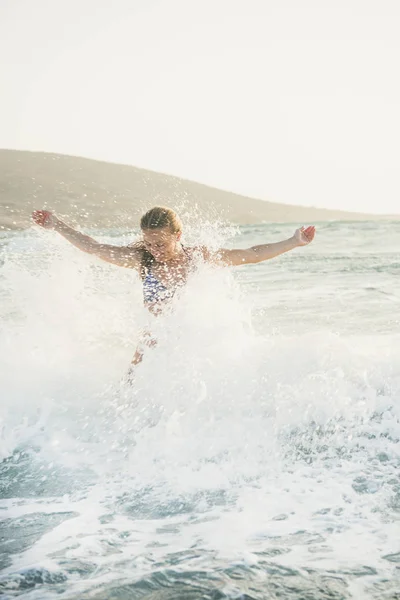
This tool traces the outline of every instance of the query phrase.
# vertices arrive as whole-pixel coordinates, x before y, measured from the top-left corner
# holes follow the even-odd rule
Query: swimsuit
[[[169,289],[160,281],[157,278],[150,267],[148,267],[143,281],[143,290],[144,304],[149,305],[163,302],[172,299],[178,286],[179,288],[184,282],[184,278],[181,282],[176,282],[174,288]],[[189,260],[191,258],[186,249],[182,245],[182,248]]]
[[[170,290],[165,287],[163,283],[158,280],[153,273],[149,268],[143,281],[143,295],[145,304],[151,304],[161,302],[172,298],[174,294],[175,290]]]

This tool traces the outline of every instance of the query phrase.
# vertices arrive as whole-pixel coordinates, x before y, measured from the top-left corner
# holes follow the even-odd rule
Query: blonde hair
[[[144,214],[141,218],[140,224],[141,230],[150,229],[156,229],[168,227],[172,233],[180,233],[182,230],[182,224],[177,214],[171,208],[160,206],[155,206]]]
[[[181,233],[182,229],[182,224],[180,219],[176,213],[168,207],[156,206],[149,210],[141,217],[140,226],[142,230],[169,228],[171,233]],[[143,241],[139,241],[128,246],[138,249],[142,252],[142,256],[140,274],[143,279],[145,278],[148,271],[155,259],[147,249]]]

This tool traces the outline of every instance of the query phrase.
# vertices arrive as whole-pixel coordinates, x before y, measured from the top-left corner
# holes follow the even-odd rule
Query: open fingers
[[[306,237],[311,241],[314,238],[315,234],[315,227],[313,226],[308,226],[303,232]]]
[[[40,226],[44,227],[51,216],[51,212],[44,210],[37,210],[32,213],[32,218],[35,223]]]

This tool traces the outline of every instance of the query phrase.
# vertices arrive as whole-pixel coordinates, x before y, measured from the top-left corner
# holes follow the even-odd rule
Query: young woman
[[[159,314],[164,306],[172,299],[177,289],[185,283],[196,256],[206,262],[211,262],[224,266],[236,266],[261,262],[278,256],[297,247],[309,244],[315,237],[315,226],[298,228],[291,238],[275,243],[258,245],[247,249],[221,249],[212,253],[205,247],[186,247],[181,243],[182,225],[178,215],[170,208],[156,206],[143,215],[140,222],[143,237],[142,241],[126,246],[117,246],[101,243],[69,226],[49,211],[39,210],[33,212],[32,217],[36,224],[47,229],[53,229],[82,251],[92,254],[106,261],[119,266],[136,269],[141,276],[143,288],[144,304],[154,314]],[[132,360],[134,366],[143,359],[144,346],[152,346],[155,342],[148,331],[140,343]]]

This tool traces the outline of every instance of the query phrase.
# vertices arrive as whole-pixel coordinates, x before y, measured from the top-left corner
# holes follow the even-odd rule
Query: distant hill
[[[30,215],[33,209],[47,207],[68,219],[92,227],[137,227],[139,215],[155,204],[167,205],[181,212],[193,213],[213,219],[242,224],[273,222],[292,222],[301,223],[330,220],[363,220],[380,218],[372,215],[286,205],[250,198],[178,178],[129,166],[76,157],[55,154],[12,150],[0,150],[0,229],[16,229],[30,227]]]

